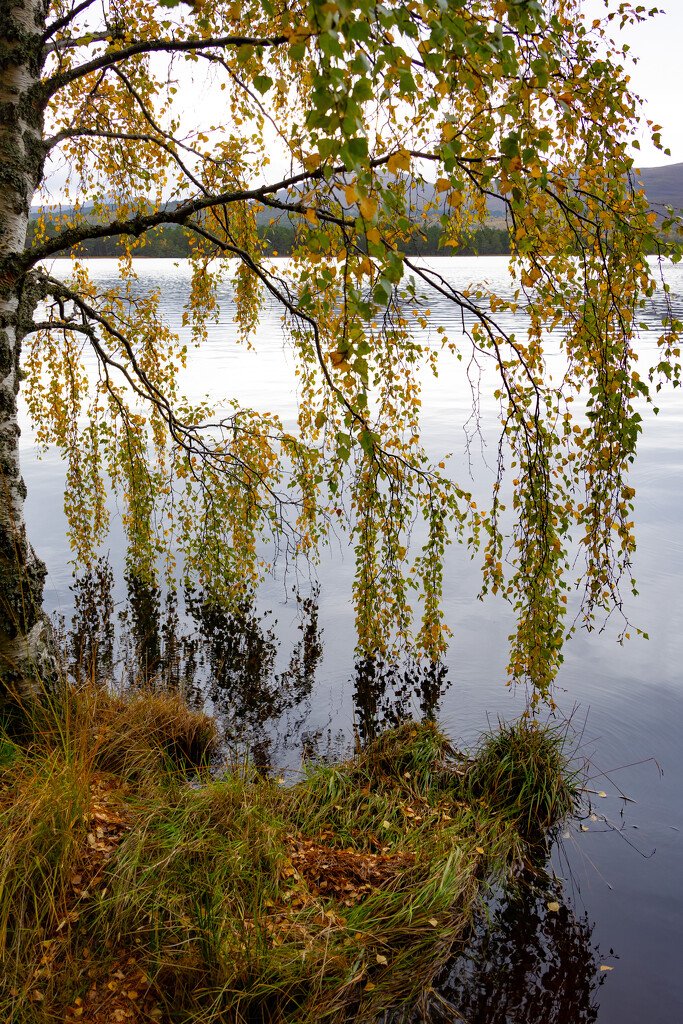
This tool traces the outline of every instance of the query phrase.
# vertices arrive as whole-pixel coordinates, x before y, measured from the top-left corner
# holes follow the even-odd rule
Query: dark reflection
[[[450,684],[447,680],[447,667],[441,663],[407,659],[401,664],[385,661],[378,657],[357,660],[355,667],[354,699],[358,737],[363,743],[373,738],[380,732],[409,718],[433,719],[437,712],[440,699]]]
[[[126,577],[127,601],[116,603],[114,596],[114,577],[107,558],[101,558],[92,569],[74,576],[74,581],[70,588],[74,596],[74,610],[70,628],[66,629],[62,618],[56,625],[66,654],[69,675],[82,681],[89,679],[99,683],[122,678],[127,685],[143,685],[161,683],[175,687],[185,685],[191,687],[196,671],[196,639],[182,630],[176,594],[169,592],[163,599],[160,589],[136,577]]]
[[[283,762],[297,746],[308,759],[334,759],[348,752],[348,739],[323,728],[315,732],[309,729],[310,697],[323,652],[318,616],[318,588],[305,598],[295,592],[298,611],[297,637],[287,662],[284,658],[270,613],[259,614],[251,601],[226,610],[199,591],[186,591],[182,611],[175,591],[166,592],[134,575],[125,576],[126,598],[115,604],[114,577],[108,562],[103,559],[90,571],[79,575],[72,586],[76,608],[66,642],[72,671],[100,682],[112,678],[131,686],[159,685],[183,688],[197,702],[206,702],[225,727],[227,745],[249,751],[254,763],[264,766]],[[447,684],[447,668],[442,664],[407,659],[402,662],[368,658],[356,662],[354,684],[357,741],[364,743],[384,729],[411,717],[433,719]]]
[[[295,594],[298,608],[298,635],[285,670],[276,671],[280,645],[266,614],[258,615],[250,602],[226,612],[197,592],[186,592],[182,612],[175,592],[165,593],[136,576],[125,576],[126,599],[117,603],[114,598],[114,576],[107,560],[102,558],[92,570],[76,575],[72,587],[75,607],[70,630],[60,621],[56,625],[63,642],[71,675],[81,680],[89,678],[98,683],[123,681],[126,686],[157,685],[183,688],[195,703],[211,702],[213,711],[226,723],[226,742],[246,747],[257,764],[270,765],[300,744],[304,753],[327,748],[330,752],[339,748],[339,738],[305,731],[310,714],[309,699],[322,653],[316,588],[307,598]]]
[[[459,1021],[468,1024],[588,1024],[597,1020],[599,1006],[596,1000],[597,987],[604,982],[599,951],[591,942],[592,927],[587,916],[577,917],[563,901],[563,893],[530,883],[521,885],[516,893],[503,895],[488,908],[488,926],[483,918],[467,943],[467,951],[446,968],[434,986],[434,992],[426,994],[410,1018],[410,1024],[425,1021],[434,1024]],[[547,909],[554,901],[559,904],[559,910]]]
[[[298,629],[301,635],[292,652],[288,666],[281,674],[274,671],[280,645],[265,615],[257,615],[249,602],[227,611],[218,607],[200,594],[186,594],[186,604],[197,625],[203,641],[199,648],[209,682],[208,695],[216,708],[227,720],[229,740],[248,748],[256,765],[268,766],[276,762],[276,751],[291,749],[295,739],[299,740],[310,711],[309,698],[322,652],[318,622],[317,588],[310,597],[297,599],[300,611]]]
[[[197,671],[197,640],[192,634],[183,630],[179,616],[177,593],[169,590],[164,597],[159,587],[129,574],[125,578],[127,593],[127,599],[119,613],[121,657],[127,684],[133,686],[154,683],[176,688],[182,685],[188,693],[194,690]]]
[[[92,570],[74,578],[70,589],[73,594],[75,608],[70,629],[66,633],[64,639],[68,673],[74,678],[82,680],[90,679],[97,681],[112,675],[114,667],[115,629],[113,620],[114,606],[113,592],[114,578],[107,558],[100,558]]]
[[[334,731],[329,728],[314,731],[310,730],[303,730],[301,734],[301,740],[302,760],[309,762],[319,761],[329,764],[341,761],[352,754],[352,744],[348,735],[341,729]]]

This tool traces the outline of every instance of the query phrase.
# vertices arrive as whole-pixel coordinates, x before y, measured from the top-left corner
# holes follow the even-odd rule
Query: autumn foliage
[[[624,53],[609,40],[611,30],[645,16],[626,3],[590,24],[577,0],[454,0],[376,4],[367,0],[300,3],[130,0],[94,5],[24,0],[34,21],[2,21],[21,41],[12,50],[11,68],[24,69],[23,111],[35,137],[22,182],[12,178],[17,210],[41,194],[47,156],[69,169],[61,208],[42,199],[41,219],[29,245],[4,236],[0,277],[27,375],[24,392],[42,444],[59,446],[68,467],[66,503],[75,558],[87,565],[108,529],[107,486],[120,491],[131,566],[141,576],[186,576],[226,605],[252,595],[277,550],[313,560],[335,528],[345,530],[357,560],[354,592],[359,650],[367,655],[409,645],[437,660],[449,642],[441,607],[444,551],[454,539],[465,541],[482,564],[482,591],[502,595],[515,609],[509,676],[548,696],[567,632],[621,609],[635,541],[629,467],[636,453],[643,409],[662,382],[679,383],[679,323],[666,308],[654,366],[637,366],[639,310],[662,285],[648,252],[678,258],[672,217],[657,217],[636,187],[626,141],[638,125],[638,104],[629,92]],[[177,385],[189,348],[165,325],[158,293],[141,293],[133,262],[149,230],[181,224],[193,243],[191,296],[184,315],[192,344],[201,344],[216,317],[218,281],[231,279],[241,341],[256,345],[263,301],[278,302],[295,367],[299,420],[288,426],[275,409],[246,408],[233,394],[217,409],[185,403]],[[500,438],[496,478],[487,507],[476,507],[466,484],[427,454],[420,441],[420,374],[453,372],[458,365],[495,367]],[[433,267],[405,254],[405,241],[433,224],[456,249],[485,220],[492,195],[502,203],[511,238],[510,293],[455,287]],[[124,241],[117,287],[97,289],[78,250],[88,239],[112,237]],[[294,252],[286,264],[271,261],[256,221],[264,209],[296,231]],[[463,329],[430,328],[430,296],[452,303]],[[68,281],[51,271],[50,256],[68,249],[74,258]],[[564,621],[572,587],[584,595],[574,623]],[[206,86],[206,101],[186,104],[195,82]],[[19,318],[19,296],[33,296],[29,321]],[[19,152],[23,143],[7,130],[3,144]],[[520,330],[505,330],[502,314],[518,317]],[[553,377],[548,362],[559,351],[563,370]],[[96,356],[96,373],[86,370],[85,351]]]

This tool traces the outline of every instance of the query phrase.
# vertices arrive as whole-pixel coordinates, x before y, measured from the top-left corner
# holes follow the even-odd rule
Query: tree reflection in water
[[[319,755],[321,736],[305,729],[310,715],[310,695],[322,654],[316,587],[308,597],[297,596],[299,634],[284,671],[275,672],[279,643],[268,620],[269,612],[259,616],[249,602],[227,612],[208,601],[201,592],[186,592],[182,616],[179,612],[177,595],[170,590],[164,597],[160,588],[133,576],[126,576],[126,597],[115,616],[114,576],[106,559],[101,559],[92,570],[77,575],[71,588],[74,595],[74,611],[70,629],[61,628],[70,676],[81,679],[122,681],[125,686],[158,685],[183,688],[194,703],[210,702],[216,715],[226,724],[226,741],[248,746],[255,764],[276,764],[277,756],[298,746],[303,752]],[[336,744],[328,737],[328,749]]]
[[[374,738],[380,731],[411,718],[433,721],[438,711],[439,701],[449,684],[447,680],[447,668],[442,664],[405,658],[402,663],[386,661],[378,657],[356,661],[354,683],[354,703],[358,736],[362,743]]]
[[[77,679],[94,679],[98,681],[113,674],[115,661],[115,637],[113,588],[114,578],[108,559],[100,558],[92,570],[75,578],[70,588],[74,598],[74,611],[70,630],[66,630],[62,619],[58,625],[58,633],[62,638],[68,674]]]
[[[197,624],[203,642],[199,646],[200,666],[205,668],[204,677],[210,681],[206,693],[213,703],[214,709],[228,720],[230,740],[247,745],[256,764],[266,766],[276,762],[276,750],[281,753],[301,743],[301,734],[310,715],[310,696],[322,651],[318,621],[317,588],[308,598],[296,597],[300,612],[298,630],[301,634],[291,653],[288,667],[281,673],[274,671],[279,645],[272,628],[266,625],[267,615],[257,615],[251,604],[245,603],[234,610],[225,611],[208,602],[201,594],[186,594],[187,608]]]
[[[542,1024],[590,1024],[598,1018],[597,988],[606,978],[600,971],[600,951],[591,941],[592,928],[587,916],[576,917],[571,908],[564,905],[562,892],[532,883],[520,886],[514,894],[504,893],[487,907],[488,922],[483,918],[468,941],[466,954],[458,957],[443,970],[432,991],[427,993],[409,1018],[409,1024]],[[560,903],[559,911],[548,910],[548,903]]]
[[[227,611],[211,603],[202,592],[186,592],[181,614],[177,595],[130,575],[126,577],[126,600],[114,605],[114,576],[106,559],[101,559],[92,570],[77,575],[72,586],[75,609],[70,629],[65,638],[69,670],[73,677],[122,681],[128,687],[153,684],[181,688],[197,703],[208,702],[226,727],[226,743],[248,750],[256,765],[279,764],[296,749],[306,758],[335,758],[349,749],[350,737],[324,730],[310,730],[310,698],[324,649],[318,619],[318,587],[306,597],[297,594],[298,632],[285,668],[277,671],[281,645],[269,613],[258,614],[249,601]],[[433,719],[446,686],[446,666],[407,659],[400,663],[377,658],[361,658],[355,663],[353,698],[357,740],[364,743],[382,730],[410,717]]]
[[[129,686],[148,685],[152,682],[174,688],[184,686],[190,694],[194,689],[197,642],[193,635],[184,631],[179,614],[177,593],[169,590],[164,597],[160,588],[134,576],[126,575],[127,599],[118,614],[120,625],[118,632],[122,666],[125,680]]]

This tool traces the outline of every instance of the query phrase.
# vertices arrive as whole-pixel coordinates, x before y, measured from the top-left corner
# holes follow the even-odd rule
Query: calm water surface
[[[472,1024],[568,1024],[596,1020],[603,1024],[676,1024],[683,1019],[683,583],[683,395],[662,395],[659,416],[647,415],[631,483],[637,488],[636,520],[639,542],[634,564],[640,595],[629,602],[630,618],[651,637],[618,646],[616,622],[600,633],[579,633],[566,647],[557,701],[578,727],[580,754],[590,756],[593,778],[593,817],[572,823],[553,852],[552,866],[560,882],[560,913],[546,911],[547,892],[530,890],[516,903],[491,897],[492,926],[475,937],[471,959],[445,972],[428,1012],[433,1023],[464,1018]],[[341,542],[322,558],[319,589],[292,597],[293,578],[269,578],[254,609],[237,619],[216,618],[124,582],[121,534],[115,522],[107,559],[98,576],[74,585],[61,502],[64,471],[53,452],[37,460],[28,423],[22,436],[30,536],[49,569],[47,607],[82,636],[96,629],[101,655],[117,660],[116,636],[132,637],[147,664],[155,665],[171,650],[183,656],[186,675],[215,681],[205,689],[207,705],[265,761],[296,768],[304,751],[334,756],[347,749],[355,727],[363,732],[375,721],[435,709],[442,727],[456,741],[469,745],[498,714],[510,719],[523,711],[524,695],[505,689],[506,644],[513,625],[508,608],[495,598],[477,602],[478,571],[460,547],[449,550],[445,610],[455,635],[442,674],[353,665],[353,616],[349,601],[353,564]],[[236,344],[230,290],[226,284],[221,323],[211,328],[207,346],[192,355],[184,383],[188,397],[237,396],[243,404],[279,411],[293,426],[297,402],[290,388],[292,362],[280,333],[279,311],[268,309],[261,319],[254,352]],[[454,365],[423,384],[426,441],[434,456],[451,455],[452,474],[484,501],[490,490],[495,462],[495,409],[486,398],[487,368],[482,369],[483,434],[468,445],[464,428],[475,378]],[[160,286],[166,317],[178,327],[189,280],[188,268],[163,259],[137,262],[141,287]],[[460,284],[483,280],[506,288],[508,263],[504,257],[433,259],[429,264]],[[433,324],[444,323],[456,339],[461,327],[453,309],[433,302]],[[680,315],[683,308],[683,268],[665,270]],[[90,261],[92,278],[111,282],[114,262]],[[653,343],[644,335],[642,362]],[[67,264],[57,260],[54,272],[67,273]]]

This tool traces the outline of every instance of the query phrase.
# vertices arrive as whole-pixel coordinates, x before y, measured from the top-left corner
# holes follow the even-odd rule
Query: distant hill
[[[651,206],[655,208],[664,205],[672,205],[676,210],[683,209],[683,162],[670,165],[657,167],[648,167],[639,168],[639,173],[634,177],[642,183]]]
[[[665,214],[663,207],[670,205],[677,211],[683,210],[683,162],[671,165],[639,168],[634,176],[637,185],[644,188],[651,206],[661,215]],[[186,256],[187,243],[182,228],[165,227],[150,234],[150,239],[155,234],[155,245],[147,255]],[[289,218],[286,212],[271,208],[260,208],[255,217],[261,233],[267,231],[270,224],[285,231],[293,231],[294,224]],[[504,203],[493,195],[487,198],[488,219],[488,230],[506,232]],[[86,243],[87,254],[95,256],[117,254],[119,243],[112,239]],[[413,193],[416,208],[420,211],[425,203],[440,203],[433,186],[426,183]],[[281,189],[274,198],[282,204],[296,202],[296,195]],[[292,241],[283,237],[277,239],[278,248],[283,252],[290,251]],[[81,210],[82,216],[87,219],[92,213],[92,205],[86,203]],[[503,242],[496,238],[494,251],[508,252],[507,244],[501,248]],[[40,206],[33,206],[30,219],[35,220],[40,211]],[[430,217],[430,222],[434,225],[438,214],[438,208]],[[176,202],[168,202],[168,209],[175,210]],[[492,242],[487,236],[485,241],[486,251]],[[73,208],[64,206],[64,214],[71,212]],[[428,251],[437,243],[430,239]],[[111,210],[113,216],[116,208],[113,204]]]
[[[676,211],[683,209],[683,162],[671,165],[656,167],[646,167],[638,168],[638,174],[633,176],[644,189],[651,206],[659,213],[664,213],[661,207],[669,205],[674,207]],[[505,216],[505,207],[503,201],[491,195],[487,200],[487,205],[490,224],[503,224]],[[419,210],[426,201],[433,202],[438,198],[432,187],[426,184],[416,196],[416,205]],[[267,225],[272,218],[277,221],[287,217],[270,209],[263,209],[257,215],[257,222],[261,225]],[[284,190],[275,197],[281,202],[293,201]]]

